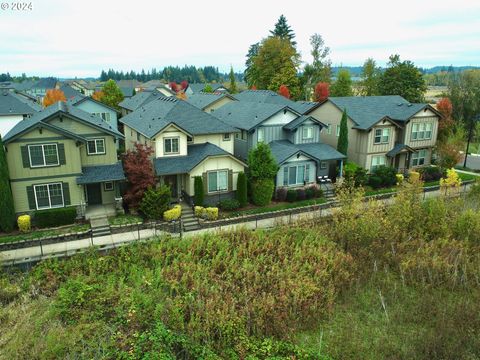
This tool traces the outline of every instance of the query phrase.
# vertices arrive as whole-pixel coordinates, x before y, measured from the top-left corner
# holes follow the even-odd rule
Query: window
[[[327,167],[327,162],[325,161],[321,161],[320,165],[320,169],[326,169]]]
[[[247,132],[244,130],[242,130],[241,137],[242,140],[247,140]]]
[[[420,166],[425,164],[425,159],[427,154],[427,150],[425,149],[412,153],[412,166]]]
[[[433,126],[432,123],[414,123],[412,126],[412,130],[411,139],[414,140],[420,140],[431,139],[432,135],[432,130]]]
[[[382,129],[375,129],[374,143],[376,144],[387,143],[389,142],[390,130],[389,128],[386,128]]]
[[[332,124],[328,123],[326,125],[326,133],[330,135],[332,134]]]
[[[223,136],[223,141],[230,141],[230,133],[224,133]]]
[[[208,192],[210,193],[212,192],[227,191],[228,187],[228,171],[226,170],[222,170],[220,171],[216,171],[208,172]]]
[[[53,183],[51,184],[34,185],[34,190],[35,198],[37,209],[45,209],[49,208],[62,207],[64,206],[63,189],[61,183]]]
[[[138,131],[136,134],[137,142],[140,142],[140,134]]]
[[[165,138],[164,141],[164,153],[167,154],[178,154],[179,152],[179,138],[177,137],[175,138]]]
[[[87,141],[87,153],[88,155],[92,155],[105,154],[105,143],[104,139],[92,139]]]
[[[302,132],[302,138],[305,139],[313,139],[313,127],[309,126],[304,126]]]
[[[336,127],[336,136],[339,137],[340,135],[340,125],[337,124]]]
[[[302,185],[306,182],[310,181],[310,164],[303,164],[305,165],[285,166],[283,169],[284,173],[283,186],[289,186]]]
[[[371,170],[374,171],[377,167],[381,166],[383,166],[387,163],[386,162],[385,156],[374,156],[372,157],[372,161]]]
[[[257,133],[257,141],[259,142],[263,142],[264,140],[264,128],[258,128]]]
[[[29,145],[28,147],[31,167],[37,167],[54,166],[59,165],[58,149],[57,144],[44,144],[42,145]]]
[[[113,191],[114,189],[114,183],[112,182],[105,182],[104,185],[104,191]]]
[[[110,113],[100,112],[102,113],[94,113],[92,114],[101,118],[105,121],[108,122],[110,122]]]
[[[425,126],[425,139],[431,139],[432,135],[432,123],[426,123]]]

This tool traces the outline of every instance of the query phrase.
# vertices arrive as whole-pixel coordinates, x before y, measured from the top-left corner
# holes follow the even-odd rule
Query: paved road
[[[475,156],[469,155],[467,158],[467,167],[474,170],[480,170],[480,156]],[[460,165],[463,166],[463,159]]]

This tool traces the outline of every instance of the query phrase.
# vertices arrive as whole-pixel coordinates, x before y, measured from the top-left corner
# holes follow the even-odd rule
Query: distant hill
[[[456,72],[460,72],[465,70],[476,69],[480,69],[480,66],[451,66],[447,65],[445,66],[435,66],[431,68],[420,68],[421,72],[425,74],[432,74],[444,71]],[[352,77],[360,77],[362,72],[362,66],[333,66],[332,69],[333,74],[335,77],[340,69],[346,69],[350,71]]]

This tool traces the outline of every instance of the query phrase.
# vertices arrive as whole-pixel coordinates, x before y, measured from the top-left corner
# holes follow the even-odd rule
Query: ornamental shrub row
[[[181,215],[182,210],[181,205],[175,205],[172,209],[165,211],[163,215],[165,221],[171,221],[179,219]]]
[[[43,228],[50,227],[73,224],[75,221],[77,214],[76,207],[65,207],[63,208],[58,208],[43,210],[35,211],[33,217],[35,226],[39,228]]]

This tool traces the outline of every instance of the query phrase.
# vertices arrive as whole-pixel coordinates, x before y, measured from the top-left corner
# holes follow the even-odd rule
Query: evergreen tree
[[[239,202],[240,206],[241,207],[242,207],[246,206],[248,202],[247,193],[247,180],[246,176],[244,172],[240,172],[238,175],[237,184],[237,190],[236,197]]]
[[[274,30],[270,31],[271,35],[275,37],[278,37],[282,39],[288,40],[294,48],[296,46],[296,42],[294,41],[295,35],[293,31],[289,25],[288,25],[286,17],[282,14],[279,18],[276,24]]]
[[[341,69],[338,73],[336,82],[330,87],[330,96],[337,97],[353,96],[352,83],[351,77],[349,71],[345,69]]]
[[[326,46],[321,35],[315,34],[310,37],[310,43],[312,47],[311,54],[313,58],[312,64],[306,64],[301,77],[302,88],[304,92],[305,100],[309,100],[314,86],[320,82],[329,84],[331,81],[331,61],[327,58],[330,52],[330,48]]]
[[[102,95],[101,102],[107,105],[118,109],[119,108],[118,104],[122,101],[124,97],[122,92],[114,80],[110,79],[104,85],[102,89],[103,97]]]
[[[229,76],[230,80],[229,92],[232,94],[238,93],[235,79],[235,75],[234,73],[232,65]]]
[[[194,178],[194,204],[197,206],[203,206],[204,202],[204,187],[203,180],[201,176],[197,176],[195,177]]]
[[[252,195],[252,199],[254,204],[261,206],[267,205],[272,199],[274,188],[274,180],[279,168],[269,146],[263,142],[259,142],[256,147],[251,150],[248,155],[249,179],[251,183]]]
[[[365,96],[372,96],[379,95],[379,83],[381,74],[380,69],[376,67],[376,62],[372,58],[368,58],[365,62],[363,66],[362,73],[362,79],[360,83],[360,95]]]
[[[342,115],[340,126],[340,133],[338,138],[337,149],[338,151],[346,156],[347,156],[348,148],[348,127],[347,112],[345,108],[344,111]]]
[[[0,134],[0,205],[0,230],[5,232],[9,232],[14,229],[15,219],[16,219],[15,214],[12,194],[9,179],[9,175],[5,151],[2,139]]]
[[[258,54],[260,47],[260,43],[256,43],[251,45],[248,52],[246,56],[246,60],[245,65],[246,69],[244,73],[244,76],[247,82],[248,87],[250,88],[256,84],[254,82],[256,78],[256,70],[254,60],[255,58]]]

